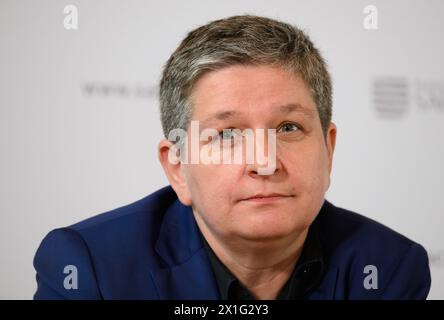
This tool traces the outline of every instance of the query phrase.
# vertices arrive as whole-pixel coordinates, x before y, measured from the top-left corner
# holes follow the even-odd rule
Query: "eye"
[[[298,124],[287,122],[286,122],[278,128],[277,132],[292,132],[296,131],[301,130],[301,128]]]

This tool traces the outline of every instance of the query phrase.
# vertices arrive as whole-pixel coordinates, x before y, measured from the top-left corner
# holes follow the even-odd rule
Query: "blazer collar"
[[[219,299],[219,294],[212,269],[199,235],[199,231],[192,210],[190,206],[184,206],[179,200],[175,200],[173,204],[168,208],[164,215],[155,249],[165,264],[163,268],[157,269],[151,271],[153,280],[156,284],[159,294],[159,299]]]

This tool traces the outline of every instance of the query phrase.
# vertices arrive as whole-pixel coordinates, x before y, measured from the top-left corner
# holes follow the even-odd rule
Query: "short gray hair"
[[[190,32],[181,43],[165,64],[160,84],[160,90],[159,94],[161,119],[164,136],[168,138],[170,130],[181,128],[187,130],[191,119],[193,110],[190,98],[193,86],[204,73],[217,70],[237,64],[250,65],[272,65],[280,66],[301,76],[310,90],[318,111],[324,136],[326,136],[328,128],[332,115],[332,91],[331,78],[328,72],[326,63],[307,35],[303,31],[292,25],[268,18],[249,15],[240,15],[210,22]]]

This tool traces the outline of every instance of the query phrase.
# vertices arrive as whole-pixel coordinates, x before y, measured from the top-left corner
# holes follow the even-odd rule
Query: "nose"
[[[282,165],[277,155],[276,146],[276,134],[275,130],[269,129],[266,131],[262,129],[256,129],[254,136],[253,143],[246,143],[246,153],[250,152],[250,155],[246,157],[246,170],[247,174],[253,177],[274,175],[281,170]]]

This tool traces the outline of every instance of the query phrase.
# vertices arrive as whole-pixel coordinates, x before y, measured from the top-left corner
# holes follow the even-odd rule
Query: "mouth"
[[[294,196],[281,194],[275,193],[271,193],[273,194],[259,194],[243,199],[242,201],[246,202],[259,203],[271,203],[289,198]]]

